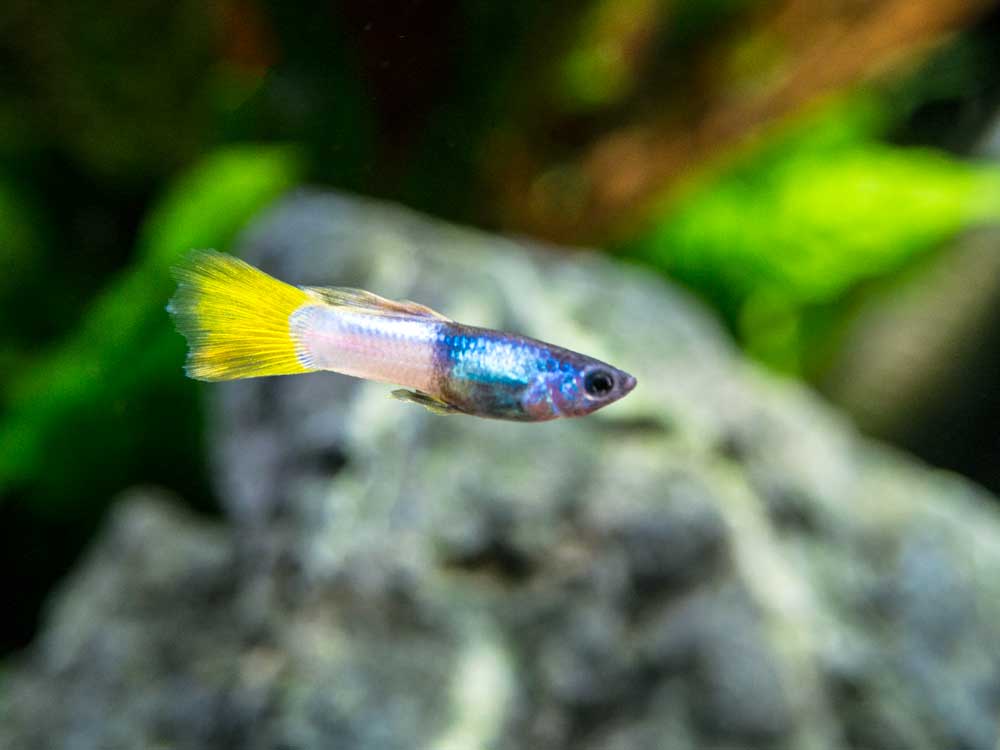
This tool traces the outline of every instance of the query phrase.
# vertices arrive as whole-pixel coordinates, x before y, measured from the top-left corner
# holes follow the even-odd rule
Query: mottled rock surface
[[[1000,517],[993,497],[866,441],[808,392],[761,374],[738,359],[714,322],[689,297],[635,269],[592,255],[532,247],[431,222],[399,209],[333,196],[302,194],[263,217],[243,242],[243,255],[284,278],[305,284],[339,283],[424,302],[461,321],[517,330],[604,357],[637,375],[640,387],[624,401],[584,420],[528,425],[439,416],[387,399],[387,387],[324,374],[210,386],[219,488],[230,518],[225,526],[191,518],[148,490],[122,500],[101,540],[54,603],[39,642],[5,673],[0,711],[0,748],[25,749],[241,748],[378,750],[648,750],[652,748],[959,748],[995,750],[1000,712]]]

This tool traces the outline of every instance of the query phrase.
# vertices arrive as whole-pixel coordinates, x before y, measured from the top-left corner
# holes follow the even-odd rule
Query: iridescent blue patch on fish
[[[441,399],[464,412],[481,416],[528,421],[543,421],[559,417],[586,414],[624,395],[634,386],[634,378],[606,364],[580,354],[525,337],[450,323],[442,325],[438,340],[437,364]],[[601,392],[586,392],[585,383],[588,372],[600,371],[610,385]]]

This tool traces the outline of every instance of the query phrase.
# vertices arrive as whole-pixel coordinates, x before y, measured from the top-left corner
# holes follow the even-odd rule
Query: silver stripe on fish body
[[[300,362],[309,369],[322,369],[371,380],[401,385],[432,394],[438,379],[435,356],[439,322],[428,318],[376,315],[325,305],[307,305],[295,311],[289,320],[294,336],[300,347]]]

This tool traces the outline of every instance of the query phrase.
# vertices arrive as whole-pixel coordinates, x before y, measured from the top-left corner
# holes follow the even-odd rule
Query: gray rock
[[[446,750],[721,748],[996,748],[1000,708],[1000,523],[994,499],[957,478],[934,472],[864,440],[809,392],[759,373],[737,357],[714,322],[687,296],[640,271],[588,253],[536,247],[441,225],[390,207],[332,196],[303,194],[288,200],[262,219],[242,243],[245,256],[284,278],[303,284],[341,283],[426,303],[462,321],[518,330],[607,359],[638,375],[640,386],[626,400],[583,420],[526,425],[436,415],[387,399],[388,387],[323,374],[212,386],[216,476],[231,520],[224,527],[189,517],[146,492],[122,500],[104,536],[55,602],[39,642],[7,671],[0,713],[0,748],[217,748]]]

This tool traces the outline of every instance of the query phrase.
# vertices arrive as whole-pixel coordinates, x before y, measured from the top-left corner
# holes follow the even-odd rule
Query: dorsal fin
[[[401,316],[427,317],[449,322],[450,319],[428,307],[408,300],[399,301],[391,300],[361,289],[346,287],[302,287],[305,291],[326,304],[341,307],[351,307],[371,314]]]

